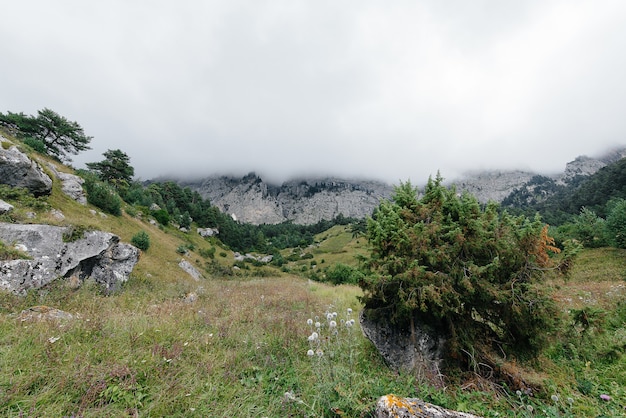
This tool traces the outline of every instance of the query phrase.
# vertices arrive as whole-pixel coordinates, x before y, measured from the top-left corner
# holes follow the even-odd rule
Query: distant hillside
[[[516,170],[506,171],[502,170],[488,171],[482,171],[469,174],[464,178],[454,183],[459,191],[467,191],[476,196],[480,202],[494,201],[506,203],[513,206],[518,206],[523,204],[524,199],[528,205],[530,202],[543,200],[557,191],[558,186],[573,185],[578,184],[582,179],[595,173],[603,167],[616,162],[626,156],[626,147],[621,147],[609,151],[596,158],[581,156],[566,164],[564,172],[550,176],[544,176],[537,173]]]
[[[592,210],[600,217],[606,217],[606,205],[609,200],[616,198],[626,199],[626,157],[600,168],[597,172],[590,175],[579,175],[564,183],[560,183],[548,177],[536,176],[523,186],[513,191],[502,203],[504,207],[527,213],[540,212],[544,220],[551,224],[558,225],[570,219],[573,215],[577,215],[583,207]]]
[[[351,218],[362,218],[371,215],[382,199],[388,199],[393,192],[393,185],[373,180],[354,180],[334,178],[310,178],[290,180],[279,185],[268,183],[256,174],[252,173],[242,177],[217,176],[188,180],[176,180],[178,184],[196,191],[223,212],[244,223],[258,224],[276,224],[288,221],[298,224],[311,225],[323,220],[331,220],[340,215]],[[516,170],[506,171],[500,170],[475,172],[454,183],[459,191],[467,191],[476,196],[480,202],[492,201],[501,202],[512,207],[524,207],[542,201],[568,185],[578,185],[580,181],[604,167],[626,156],[626,146],[605,153],[597,158],[581,156],[568,163],[562,173],[548,177],[531,172]]]
[[[255,224],[274,224],[291,221],[297,224],[309,225],[324,220],[331,220],[340,215],[350,218],[363,218],[371,214],[381,201],[390,197],[394,187],[382,182],[328,178],[292,180],[279,185],[273,185],[266,182],[254,173],[239,178],[223,176],[195,180],[179,181],[180,185],[196,191],[225,213],[229,214],[241,222]]]

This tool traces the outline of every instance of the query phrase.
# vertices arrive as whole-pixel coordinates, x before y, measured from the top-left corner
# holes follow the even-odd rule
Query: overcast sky
[[[626,0],[536,0],[323,1],[275,0],[270,1],[146,0],[0,0],[0,110],[33,114],[45,106],[78,123],[92,139],[92,150],[74,158],[75,167],[101,159],[106,149],[120,149],[128,154],[139,178],[148,179],[163,175],[256,174],[275,182],[307,174],[373,178],[395,183],[408,179],[419,185],[438,170],[449,180],[471,169],[522,169],[545,173],[559,172],[578,155],[596,155],[613,146],[626,145]]]

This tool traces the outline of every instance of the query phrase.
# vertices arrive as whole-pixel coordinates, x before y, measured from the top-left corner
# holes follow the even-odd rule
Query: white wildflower
[[[307,356],[311,357],[315,355],[314,351],[311,349],[310,348],[307,352]]]
[[[332,320],[331,320],[329,324],[329,327],[332,329],[337,327],[337,325],[336,321]]]
[[[307,321],[307,325],[312,326],[313,324],[313,320],[309,318]]]
[[[315,322],[315,326],[316,328],[320,328],[321,327],[321,323],[319,322]]]

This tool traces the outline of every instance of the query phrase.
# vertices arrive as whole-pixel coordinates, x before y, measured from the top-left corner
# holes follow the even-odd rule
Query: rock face
[[[242,222],[256,224],[273,224],[291,221],[297,224],[312,224],[322,220],[330,220],[341,214],[346,217],[362,218],[371,215],[382,199],[390,198],[394,187],[381,182],[371,181],[357,181],[328,178],[324,179],[305,179],[286,182],[279,186],[268,184],[253,173],[242,178],[222,177],[208,178],[196,181],[178,182],[183,186],[191,187],[223,212]]]
[[[458,191],[466,191],[473,195],[482,203],[490,201],[500,202],[510,194],[513,190],[526,184],[535,174],[530,172],[520,171],[486,171],[468,175],[468,177],[455,183]]]
[[[359,316],[361,328],[364,334],[375,346],[392,369],[414,372],[429,379],[432,383],[439,383],[441,366],[445,339],[433,332],[416,324],[413,334],[408,330],[400,330],[383,321],[379,322],[370,319],[362,310]]]
[[[390,394],[380,398],[377,403],[376,408],[376,417],[379,418],[481,418],[475,415],[467,413],[449,410],[436,405],[428,403],[416,398],[403,398]]]
[[[192,180],[177,180],[181,186],[190,188],[209,200],[223,212],[229,214],[238,221],[255,224],[274,224],[289,221],[299,224],[312,224],[322,220],[330,220],[341,214],[347,217],[361,218],[371,215],[382,199],[387,199],[393,194],[393,186],[382,182],[374,181],[349,180],[334,178],[313,178],[288,181],[278,185],[271,185],[252,173],[240,178],[224,176]],[[490,201],[501,202],[517,189],[532,185],[534,179],[541,174],[532,172],[516,170],[494,170],[466,174],[464,178],[454,182],[459,192],[467,191],[475,196],[482,204]],[[597,158],[581,157],[567,164],[564,173],[548,177],[557,183],[564,184],[578,176],[589,176],[605,166],[626,157],[626,148],[616,148]],[[156,181],[165,181],[173,179],[156,179]]]
[[[0,287],[16,293],[22,293],[31,288],[39,288],[60,277],[68,278],[73,277],[82,281],[90,277],[104,287],[106,291],[118,290],[121,284],[127,280],[139,257],[139,250],[132,245],[119,242],[119,237],[109,233],[100,231],[86,231],[81,239],[71,242],[63,242],[64,233],[69,232],[69,228],[46,225],[0,223],[0,238],[3,242],[18,247],[32,258],[28,260],[23,259],[0,262]]]
[[[482,204],[490,201],[501,202],[515,190],[526,186],[538,173],[522,171],[503,171],[495,170],[470,173],[464,178],[455,182],[458,191],[467,191],[475,196]],[[565,172],[547,177],[559,184],[565,184],[579,176],[590,176],[605,166],[618,161],[626,156],[626,148],[615,148],[596,158],[581,156],[566,164]]]
[[[0,148],[0,183],[6,184],[15,187],[21,187],[27,189],[36,196],[46,195],[51,193],[52,187],[52,180],[43,170],[39,164],[32,160],[25,154],[18,150],[16,146],[12,146],[8,149]]]
[[[76,175],[68,173],[57,171],[53,164],[49,164],[49,166],[54,173],[55,176],[61,181],[62,187],[62,192],[74,200],[83,205],[87,204],[86,194],[82,187],[84,180],[80,177]]]

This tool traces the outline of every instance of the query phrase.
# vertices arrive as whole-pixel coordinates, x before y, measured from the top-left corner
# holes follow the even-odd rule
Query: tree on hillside
[[[118,186],[121,184],[129,185],[134,175],[134,169],[130,164],[130,159],[128,155],[119,149],[114,150],[108,150],[102,154],[106,158],[102,161],[89,163],[85,164],[89,169],[95,171],[101,180],[108,182],[113,185]]]
[[[368,239],[373,249],[366,263],[370,274],[359,283],[364,291],[363,300],[367,314],[379,320],[390,321],[400,328],[413,330],[414,324],[423,324],[448,338],[448,358],[465,359],[464,353],[486,351],[495,347],[510,353],[531,353],[540,348],[557,317],[557,312],[551,300],[540,286],[546,271],[553,267],[549,254],[558,251],[540,218],[514,217],[506,213],[499,213],[496,203],[481,207],[475,197],[468,194],[457,195],[456,191],[442,186],[442,178],[438,175],[435,180],[429,179],[423,197],[417,199],[417,190],[408,182],[397,187],[391,201],[382,202],[368,222]]]
[[[38,111],[38,117],[24,115],[23,113],[13,113],[9,112],[5,115],[0,113],[0,124],[11,131],[17,136],[21,138],[34,138],[42,142],[48,154],[62,161],[71,161],[67,154],[77,155],[81,151],[91,149],[88,145],[93,138],[85,135],[82,127],[76,122],[70,121],[57,113],[45,107],[43,110]]]
[[[27,137],[36,135],[39,130],[39,125],[36,118],[31,116],[28,116],[21,112],[19,113],[13,113],[9,111],[6,115],[1,113],[0,114],[0,125],[9,130],[11,133],[20,137]]]
[[[53,155],[62,161],[71,161],[67,154],[77,155],[81,151],[91,149],[88,145],[92,138],[85,135],[83,129],[77,122],[71,121],[49,109],[45,108],[39,111],[37,119],[40,129],[36,136],[39,139],[44,142],[49,154]]]

